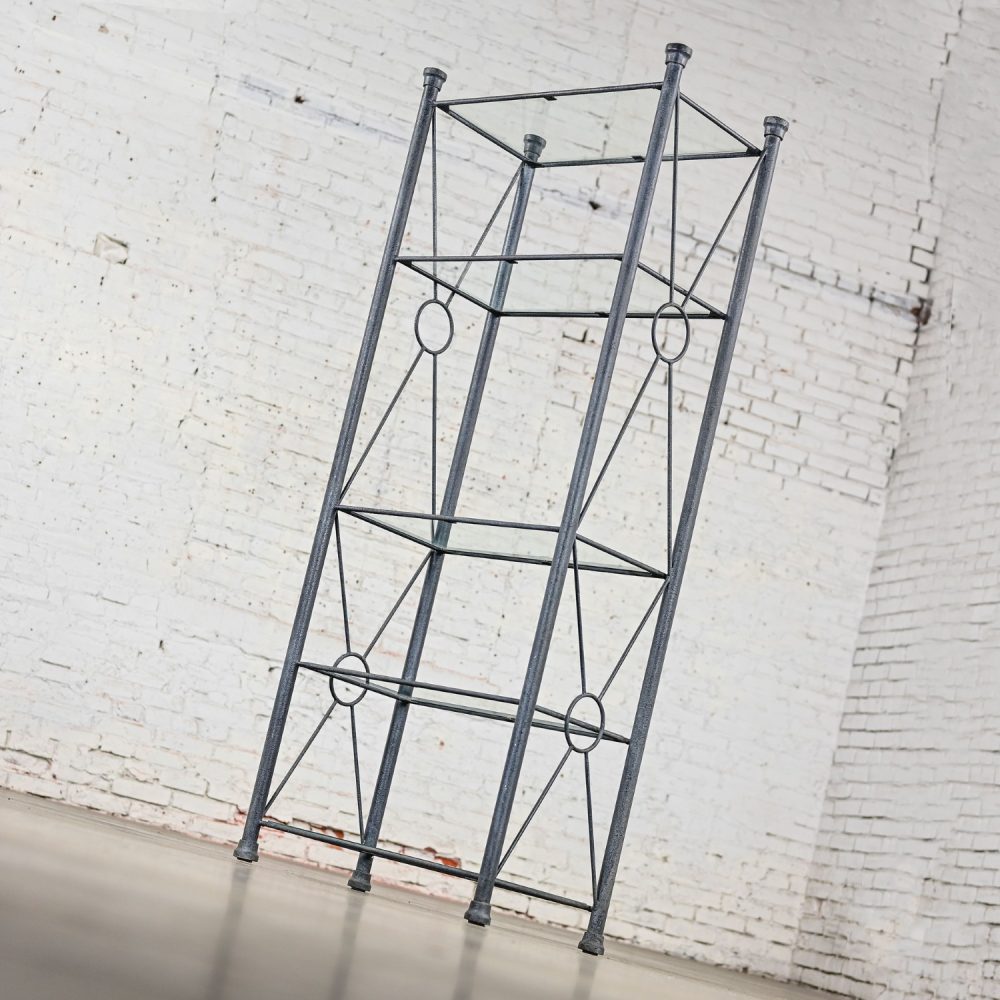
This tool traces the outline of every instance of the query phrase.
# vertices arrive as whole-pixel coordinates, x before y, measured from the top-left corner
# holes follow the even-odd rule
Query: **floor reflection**
[[[576,980],[571,1000],[590,1000],[593,990],[595,976],[600,959],[593,956],[580,953],[578,957],[577,973]]]
[[[452,1000],[472,1000],[474,993],[475,980],[484,939],[485,929],[465,922],[462,947],[456,977],[455,988],[452,994]]]
[[[250,876],[250,865],[243,863],[233,863],[226,906],[212,960],[205,996],[205,1000],[223,1000],[233,956],[233,952],[242,918]]]
[[[617,945],[602,959],[582,955],[576,948],[577,935],[498,913],[489,929],[467,925],[457,904],[380,885],[366,896],[345,889],[343,872],[325,872],[268,858],[252,866],[233,861],[228,848],[9,795],[0,799],[0,993],[18,1000],[461,1000],[619,1000],[624,997],[655,997],[659,1000],[734,1000],[761,996],[773,1000],[821,1000],[822,995]]]
[[[365,900],[363,893],[351,890],[347,894],[340,937],[333,968],[333,975],[329,1000],[348,1000],[351,974],[354,963],[357,939]]]

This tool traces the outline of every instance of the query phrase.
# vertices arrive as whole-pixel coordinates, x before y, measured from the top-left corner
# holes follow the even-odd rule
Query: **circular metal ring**
[[[368,692],[367,681],[363,682],[358,678],[342,678],[331,675],[329,679],[329,686],[331,694],[335,702],[344,707],[352,707],[357,705]],[[370,675],[371,672],[366,660],[360,653],[352,652],[347,652],[338,657],[333,666],[337,669],[345,660],[352,659],[360,661],[366,675]],[[360,685],[358,697],[351,699],[345,698],[336,690],[335,683],[339,680],[350,686]]]
[[[570,748],[576,752],[585,754],[594,749],[603,738],[606,724],[606,713],[602,702],[595,694],[584,692],[575,697],[571,702],[566,712],[563,729],[565,738]],[[570,722],[573,711],[580,702],[587,699],[593,701],[598,707],[600,721],[592,742],[586,746],[578,746],[573,740],[573,736],[570,732]]]
[[[689,346],[691,337],[691,328],[690,321],[684,308],[671,300],[665,303],[659,307],[653,317],[651,325],[651,339],[657,358],[669,365],[676,363],[685,355]],[[662,318],[672,318],[663,316],[666,309],[676,310],[674,318],[679,318],[683,320],[685,327],[684,342],[680,350],[676,355],[669,357],[662,352],[657,341],[657,323]]]
[[[424,351],[432,355],[439,355],[448,349],[453,339],[455,330],[454,320],[449,308],[445,303],[437,299],[432,298],[423,302],[416,312],[414,322],[414,333],[419,344]],[[430,347],[421,336],[420,327],[421,316],[429,306],[437,306],[444,312],[448,325],[448,333],[443,345],[436,348]]]

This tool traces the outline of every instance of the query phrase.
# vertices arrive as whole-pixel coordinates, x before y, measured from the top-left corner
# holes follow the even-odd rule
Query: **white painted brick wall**
[[[205,11],[156,12],[142,6],[13,2],[1,47],[11,69],[0,113],[0,417],[2,684],[0,719],[4,785],[233,842],[238,835],[390,211],[424,65],[445,66],[451,96],[652,79],[662,71],[662,43],[677,38],[695,46],[684,89],[753,138],[766,112],[792,119],[772,202],[608,931],[653,947],[784,977],[810,974],[795,949],[829,774],[911,369],[915,325],[943,216],[930,156],[955,5],[852,2],[808,13],[786,0],[705,3],[681,13],[652,3],[352,4],[242,0]],[[552,518],[558,509],[601,333],[594,323],[543,327],[508,323],[462,509],[471,514]],[[385,831],[388,842],[477,865],[507,730],[415,711]],[[427,676],[516,690],[542,581],[537,570],[449,565]],[[619,248],[637,174],[628,169],[540,177],[525,232],[525,249]],[[510,872],[572,892],[587,889],[582,777],[566,775]],[[594,526],[634,544],[662,499],[663,387],[628,437],[630,466],[610,477],[626,516],[593,510]],[[478,234],[487,192],[500,192],[511,165],[466,135],[448,135],[442,251],[462,252]],[[353,832],[347,731],[336,715],[282,806],[285,817]],[[369,635],[413,567],[382,540],[358,538],[349,576],[356,630]],[[376,451],[369,494],[391,499],[417,486],[428,401],[424,382],[385,437],[393,468]],[[692,171],[680,223],[683,274],[692,275],[726,209]],[[584,599],[608,624],[588,635],[588,657],[605,671],[631,628],[639,591],[626,586]],[[411,297],[394,301],[373,397],[384,404],[408,363]],[[706,348],[696,343],[678,382],[682,457],[707,378]],[[644,371],[641,333],[625,343],[609,412],[620,419]],[[575,683],[568,617],[542,694],[561,708]],[[303,686],[288,727],[290,753],[325,706],[321,685]],[[341,651],[333,589],[316,614],[315,658]],[[537,739],[526,773],[523,812],[559,750]],[[467,886],[382,864],[377,873],[464,897]],[[266,846],[324,863],[347,863],[337,852],[269,836]],[[478,316],[463,311],[453,357],[468,367]],[[402,624],[386,633],[379,665],[396,668],[407,641]],[[646,259],[666,264],[664,197]],[[407,235],[411,246],[427,245],[426,188]],[[503,897],[541,920],[574,920],[568,911]],[[366,728],[361,751],[371,776],[382,737]],[[605,816],[615,758],[594,776]],[[719,297],[728,277],[723,266],[702,288]],[[454,403],[463,373],[451,372],[442,391]]]
[[[998,214],[993,194],[1000,178],[996,127],[1000,94],[982,83],[994,72],[1000,20],[994,4],[967,2],[949,32],[949,61],[931,154],[939,213],[929,216],[937,242],[930,293],[934,301],[930,323],[919,334],[907,407],[861,629],[794,963],[805,981],[869,1000],[997,1000],[1000,996],[1000,641],[1000,535],[996,516],[1000,487],[996,458],[1000,429],[995,403],[1000,356],[995,331],[1000,288],[994,264]]]

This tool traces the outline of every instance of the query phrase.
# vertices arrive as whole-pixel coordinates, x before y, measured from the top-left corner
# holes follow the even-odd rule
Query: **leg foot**
[[[258,861],[259,857],[257,843],[251,843],[245,840],[241,840],[239,844],[233,852],[234,857],[243,862],[252,863]]]
[[[465,914],[465,918],[469,923],[481,926],[488,926],[491,922],[491,907],[490,903],[474,901],[469,906]]]
[[[578,945],[579,950],[591,955],[599,956],[605,953],[603,932],[601,933],[588,929],[584,934]]]
[[[371,881],[370,874],[357,868],[348,881],[348,886],[352,889],[359,892],[370,892],[371,888]]]

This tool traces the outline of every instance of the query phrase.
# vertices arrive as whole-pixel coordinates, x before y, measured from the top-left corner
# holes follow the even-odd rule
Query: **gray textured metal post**
[[[653,122],[608,318],[590,397],[527,667],[475,892],[465,915],[469,922],[481,925],[490,923],[490,908],[517,786],[565,580],[573,550],[623,328],[650,213],[670,122],[679,93],[682,71],[691,55],[691,49],[678,42],[666,46],[666,69]]]
[[[779,117],[767,117],[764,122],[765,142],[728,306],[696,445],[676,537],[668,582],[659,608],[633,724],[598,884],[598,890],[587,929],[579,944],[580,950],[597,956],[604,952],[604,929],[653,710],[706,475],[762,225],[768,195],[781,141],[789,124]]]
[[[339,503],[395,269],[427,139],[435,110],[435,102],[446,75],[442,70],[431,67],[424,69],[422,95],[413,129],[352,383],[347,400],[343,421],[283,665],[242,837],[234,853],[236,858],[248,862],[257,861],[260,823],[269,792],[297,674],[297,665],[301,659],[333,528],[335,507]]]
[[[451,465],[439,513],[446,518],[455,515],[486,384],[500,322],[499,312],[504,306],[514,264],[503,260],[498,266],[490,301],[491,311],[485,321]],[[377,845],[408,713],[409,703],[398,699],[394,706],[384,751],[364,831],[363,843],[371,848]],[[437,550],[431,557],[421,591],[402,676],[405,682],[416,678],[443,568],[444,554]],[[516,255],[537,161],[545,145],[544,138],[529,134],[524,137],[524,151],[527,162],[522,164],[503,244],[502,255]],[[348,884],[357,891],[369,891],[373,854],[361,854]],[[452,521],[436,521],[434,543],[442,549],[447,547],[452,527]],[[400,689],[401,695],[410,696],[414,690],[404,685]]]

